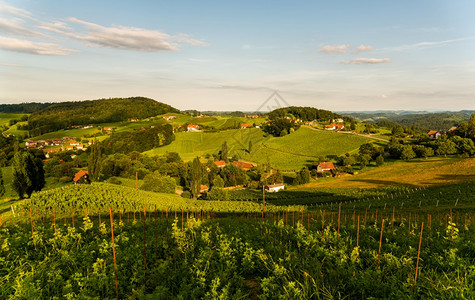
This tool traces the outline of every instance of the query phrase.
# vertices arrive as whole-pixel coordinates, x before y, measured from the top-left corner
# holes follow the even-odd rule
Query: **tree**
[[[416,155],[413,150],[411,145],[404,145],[402,150],[401,152],[401,156],[400,158],[404,160],[408,160],[414,158]]]
[[[475,114],[471,114],[471,115],[468,126],[468,130],[467,134],[469,138],[475,139]]]
[[[221,160],[225,161],[227,164],[228,160],[228,150],[227,143],[226,141],[222,144],[221,155]]]
[[[26,192],[28,199],[34,191],[40,191],[44,187],[45,183],[44,171],[43,164],[42,160],[34,157],[31,153],[27,152],[17,152],[14,157],[12,165],[13,167],[13,180],[12,187],[18,194],[21,200]]]
[[[384,157],[381,155],[379,155],[376,159],[376,165],[378,166],[382,166],[384,163]]]
[[[251,153],[252,149],[252,141],[250,140],[249,142],[248,153]]]
[[[218,175],[217,175],[212,182],[212,186],[214,187],[218,187],[220,188],[224,187],[224,181],[222,177]]]
[[[456,145],[455,143],[450,140],[446,139],[445,140],[441,140],[439,141],[437,151],[436,149],[437,154],[446,156],[451,154],[455,154],[457,152]]]
[[[193,161],[192,165],[191,176],[191,192],[193,196],[193,199],[197,199],[200,194],[201,187],[202,171],[201,163],[198,156]]]
[[[170,177],[165,175],[165,176],[156,173],[154,174],[149,174],[144,177],[144,182],[140,189],[149,191],[165,193],[171,193],[171,194],[175,193],[175,187],[176,183],[174,179]]]
[[[218,187],[214,187],[207,195],[210,200],[220,200],[225,201],[229,200],[229,196],[228,191]]]
[[[101,149],[99,141],[95,141],[91,148],[91,152],[89,156],[88,165],[88,171],[89,175],[92,180],[99,180],[99,178],[101,170]]]
[[[3,176],[1,168],[0,171],[0,197],[1,197],[5,194],[5,190]]]

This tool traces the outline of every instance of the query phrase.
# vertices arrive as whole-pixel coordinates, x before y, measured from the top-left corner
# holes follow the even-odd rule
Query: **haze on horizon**
[[[140,96],[149,97],[181,109],[228,111],[234,110],[255,111],[274,91],[278,91],[289,105],[308,106],[339,111],[398,110],[475,110],[475,1],[399,1],[395,2],[367,1],[305,1],[294,3],[283,1],[242,1],[235,3],[212,1],[72,1],[0,0],[0,103],[76,101],[102,98]]]

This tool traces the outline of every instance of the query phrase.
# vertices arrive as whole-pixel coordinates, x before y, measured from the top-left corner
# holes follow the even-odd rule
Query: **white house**
[[[265,190],[268,192],[277,192],[285,189],[285,185],[283,184],[272,184],[274,185],[269,185],[265,187]]]

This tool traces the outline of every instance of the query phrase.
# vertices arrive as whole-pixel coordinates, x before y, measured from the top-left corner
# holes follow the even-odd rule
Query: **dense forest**
[[[163,125],[153,125],[149,128],[128,132],[115,133],[111,135],[111,137],[107,139],[102,143],[106,154],[121,153],[129,153],[134,151],[143,152],[161,146],[170,144],[174,139],[173,129],[171,125],[167,124]]]
[[[49,132],[71,127],[73,125],[82,125],[104,123],[125,121],[132,118],[141,119],[170,112],[179,112],[178,110],[166,104],[158,102],[152,99],[141,97],[134,97],[130,98],[118,98],[82,101],[78,102],[66,102],[54,104],[41,111],[33,113],[29,118],[28,123],[28,129],[33,136],[40,135]]]
[[[394,127],[394,123],[407,127],[417,127],[423,129],[424,131],[433,130],[447,130],[463,121],[468,121],[473,111],[461,111],[457,112],[442,112],[438,113],[418,112],[376,112],[372,113],[368,112],[343,113],[346,115],[353,117],[359,121],[366,122],[375,122],[379,124],[386,122],[393,123],[390,127]]]
[[[336,118],[343,118],[347,120],[345,121],[350,121],[350,118],[342,116],[336,113],[327,110],[312,108],[314,107],[300,107],[292,106],[290,107],[280,108],[272,111],[268,113],[269,119],[282,118],[291,115],[295,118],[299,119],[303,121],[310,121],[317,120],[321,121],[326,120],[330,120]]]
[[[0,112],[5,113],[32,113],[40,111],[54,104],[55,103],[36,103],[32,103],[10,104],[0,104]]]

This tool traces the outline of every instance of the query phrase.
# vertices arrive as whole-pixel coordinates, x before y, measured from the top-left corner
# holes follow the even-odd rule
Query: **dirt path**
[[[364,137],[373,139],[385,142],[390,142],[386,139],[376,137],[370,134],[366,134],[356,133],[349,131],[334,131],[334,132],[342,134],[349,134],[358,135]],[[310,126],[303,125],[304,127],[317,131],[326,131],[322,129],[318,129]]]

